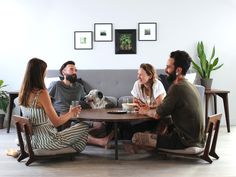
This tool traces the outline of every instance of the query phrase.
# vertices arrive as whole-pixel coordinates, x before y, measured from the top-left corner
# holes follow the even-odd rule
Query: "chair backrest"
[[[28,118],[17,115],[13,115],[13,120],[15,121],[17,133],[19,143],[21,152],[20,156],[18,157],[18,161],[20,161],[30,156],[30,157],[34,157],[34,154],[31,143],[32,134],[32,126],[30,120]],[[33,160],[29,159],[26,163],[27,166]],[[22,132],[25,136],[25,139],[23,139],[22,134]],[[26,147],[27,149],[27,150],[25,149]]]
[[[209,116],[208,117],[208,125],[206,129],[206,133],[209,133],[214,130],[218,130],[219,128],[220,121],[222,116],[222,113],[218,113],[220,114],[216,114]],[[211,131],[211,127],[212,125],[212,129]]]
[[[209,155],[217,159],[220,157],[215,153],[215,152],[218,136],[219,129],[220,125],[220,121],[222,116],[222,113],[218,113],[220,114],[215,114],[208,117],[208,122],[207,127],[205,131],[205,132],[207,136],[205,147],[205,149],[203,155],[202,154],[201,158],[211,163],[213,161],[209,159]],[[213,136],[213,140],[212,138]]]
[[[20,132],[26,133],[27,130],[27,134],[28,132],[31,137],[33,133],[32,132],[32,126],[30,120],[28,118],[16,115],[14,115],[13,118],[14,121],[16,121],[14,122],[20,126],[16,128],[18,128]]]
[[[190,157],[195,158],[200,158],[210,163],[212,163],[212,161],[210,157],[209,156],[213,157],[217,159],[220,157],[215,152],[217,141],[220,124],[220,120],[222,116],[222,113],[221,113],[219,114],[212,115],[208,117],[208,121],[207,126],[205,130],[206,142],[204,148],[193,147],[189,147],[184,149],[179,149],[175,150],[171,149],[159,148],[159,152],[170,154],[178,156]]]

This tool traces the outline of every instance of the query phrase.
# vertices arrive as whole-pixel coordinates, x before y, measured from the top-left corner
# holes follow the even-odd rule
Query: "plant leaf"
[[[213,68],[212,70],[216,70],[222,67],[224,65],[222,64],[218,66]]]
[[[215,54],[215,46],[213,47],[209,61],[207,58],[205,52],[204,45],[202,41],[199,41],[197,44],[197,51],[198,59],[200,60],[199,64],[198,64],[193,61],[192,60],[193,66],[193,68],[197,71],[201,78],[210,78],[210,75],[212,71],[218,69],[224,65],[222,64],[218,66],[217,67],[219,60],[220,59],[216,58],[214,60]]]
[[[197,69],[197,71],[202,78],[203,76],[203,74],[201,68],[192,60],[193,67],[196,71]]]
[[[218,60],[220,59],[216,58],[213,62],[213,67],[217,65],[218,64]]]
[[[210,60],[212,60],[214,58],[215,54],[215,47],[214,45],[213,49]]]

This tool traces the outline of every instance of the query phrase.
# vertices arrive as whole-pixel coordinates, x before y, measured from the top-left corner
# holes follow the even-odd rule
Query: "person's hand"
[[[147,115],[148,111],[149,111],[149,107],[147,106],[142,106],[144,107],[139,107],[138,113],[142,115]]]
[[[136,99],[135,98],[134,103],[136,103],[139,108],[141,107],[145,107],[147,105],[140,100]]]
[[[73,107],[71,107],[69,112],[72,114],[72,118],[79,117],[79,115],[81,111],[81,109],[82,109],[80,105]]]

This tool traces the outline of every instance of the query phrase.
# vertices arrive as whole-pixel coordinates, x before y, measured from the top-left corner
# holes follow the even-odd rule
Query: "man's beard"
[[[173,73],[168,74],[167,79],[167,81],[171,84],[175,81],[177,77],[176,72],[176,71],[171,72]]]
[[[72,74],[70,75],[66,75],[66,80],[67,80],[72,83],[75,83],[77,80],[77,75],[76,74]]]

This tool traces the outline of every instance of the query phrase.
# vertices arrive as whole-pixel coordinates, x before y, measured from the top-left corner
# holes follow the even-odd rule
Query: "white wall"
[[[233,106],[236,104],[236,86],[233,84],[236,80],[231,71],[234,71],[236,62],[236,1],[232,0],[181,0],[175,1],[167,0],[163,1],[159,0],[84,0],[42,0],[38,1],[34,0],[0,0],[0,58],[1,62],[0,69],[0,78],[5,80],[8,85],[8,90],[18,90],[20,86],[25,67],[28,60],[33,57],[40,57],[48,63],[48,69],[58,69],[63,62],[70,59],[76,61],[78,69],[136,69],[143,62],[149,62],[156,66],[156,68],[164,68],[169,54],[171,51],[179,49],[188,51],[192,57],[196,59],[196,44],[198,40],[203,40],[210,55],[213,45],[216,45],[216,54],[220,59],[220,63],[224,63],[224,67],[212,74],[214,80],[213,87],[230,90],[229,100],[231,123],[236,125],[236,111]],[[73,32],[77,30],[88,30],[93,31],[94,23],[99,23],[103,22],[113,23],[114,29],[137,29],[139,22],[158,22],[158,40],[154,42],[137,41],[137,55],[115,55],[114,48],[114,42],[94,42],[93,50],[74,50],[73,41]],[[221,100],[219,99],[219,110],[221,111]]]

